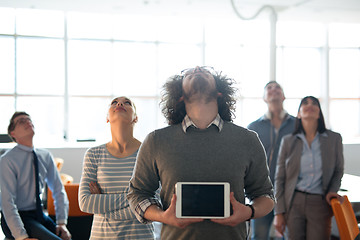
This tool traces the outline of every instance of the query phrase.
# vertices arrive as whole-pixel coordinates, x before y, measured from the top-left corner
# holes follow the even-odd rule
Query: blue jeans
[[[252,230],[251,239],[254,240],[268,240],[271,238],[269,238],[271,226],[272,223],[274,218],[274,213],[272,210],[270,213],[263,217],[251,220],[251,232]]]
[[[44,215],[44,220],[43,222],[39,222],[36,218],[36,212],[35,210],[33,211],[19,211],[19,214],[21,218],[28,235],[32,238],[36,238],[40,240],[61,240],[61,238],[55,235],[56,227],[56,225],[52,219],[46,215]],[[1,224],[2,230],[6,238],[10,239],[14,239],[8,226],[6,222],[2,212],[1,213]]]

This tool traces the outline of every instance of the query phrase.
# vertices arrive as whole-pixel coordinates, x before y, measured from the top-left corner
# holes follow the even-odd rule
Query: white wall
[[[88,148],[47,148],[52,154],[54,157],[58,157],[64,159],[64,164],[61,170],[61,173],[65,173],[73,177],[75,182],[79,183],[80,181],[82,169],[82,165],[84,156],[85,153]]]
[[[64,164],[61,172],[71,175],[74,179],[74,182],[80,182],[81,175],[82,169],[82,164],[84,155],[88,147],[79,147],[75,148],[71,147],[67,147],[63,148],[47,148],[53,155],[55,157],[59,157],[64,159]],[[344,144],[345,173],[351,174],[355,175],[360,176],[360,144]],[[0,149],[3,148],[10,148],[5,146],[0,145]]]
[[[345,173],[351,174],[355,175],[360,176],[360,144],[344,144],[344,153],[345,169]]]

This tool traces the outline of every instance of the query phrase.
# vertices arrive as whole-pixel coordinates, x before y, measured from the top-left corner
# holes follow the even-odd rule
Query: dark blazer
[[[281,143],[277,165],[275,179],[275,195],[277,202],[275,206],[275,214],[286,213],[290,208],[294,194],[300,170],[300,163],[303,147],[303,142],[297,135],[285,135]],[[344,170],[344,164],[343,151],[342,138],[340,134],[327,129],[325,133],[319,135],[322,163],[322,186],[325,197],[328,192],[336,192],[339,190]]]

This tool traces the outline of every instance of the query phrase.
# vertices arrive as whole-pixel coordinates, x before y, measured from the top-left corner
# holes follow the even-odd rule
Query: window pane
[[[108,109],[111,98],[80,98],[74,97],[70,99],[70,127],[69,134],[70,140],[89,139],[94,139],[100,143],[106,142],[111,139],[110,126],[106,121],[106,117],[108,112]],[[139,98],[131,98],[135,104],[138,117],[138,122],[135,126],[134,131],[134,136],[142,141],[148,133],[159,127],[157,122],[159,109],[158,101],[154,99]]]
[[[15,98],[2,96],[0,99],[0,107],[1,111],[0,124],[0,134],[7,134],[7,128],[11,117],[15,111]]]
[[[11,8],[0,8],[0,33],[3,34],[14,34],[15,30],[15,10]]]
[[[269,53],[269,48],[251,47],[247,47],[242,50],[240,56],[242,56],[238,68],[241,70],[239,79],[235,79],[239,82],[240,90],[240,95],[247,97],[263,97],[263,90],[265,83],[269,81],[269,64],[270,60]],[[261,69],[261,71],[258,70]]]
[[[135,126],[134,131],[134,136],[139,139],[137,140],[143,141],[148,133],[160,127],[159,125],[158,127],[158,114],[160,110],[158,101],[155,99],[150,99],[132,98],[132,100],[135,104],[138,117],[138,121]]]
[[[312,95],[316,97],[320,96],[321,92],[321,54],[319,50],[315,48],[280,48],[277,52],[277,79],[286,90],[286,96],[298,98],[302,98],[309,95]]]
[[[0,37],[0,89],[0,93],[14,93],[15,85],[15,55],[14,38],[8,37]]]
[[[96,141],[102,142],[109,138],[110,131],[109,126],[106,122],[106,118],[109,104],[111,100],[111,97],[107,98],[89,98],[71,97],[69,101],[69,139],[73,141],[84,139],[96,139]]]
[[[329,43],[330,47],[359,47],[360,45],[360,24],[345,24],[337,23],[335,24],[330,24],[329,27]]]
[[[68,27],[67,29],[69,38],[86,38],[107,39],[111,39],[112,37],[113,18],[112,15],[98,14],[87,13],[73,12],[69,12],[67,16]]]
[[[206,46],[205,59],[205,65],[214,67],[215,71],[221,71],[225,75],[233,79],[238,83],[241,81],[241,75],[243,69],[240,67],[240,63],[243,59],[243,48],[239,45],[228,44],[224,45],[221,42],[217,44],[210,44]]]
[[[340,133],[344,139],[356,139],[354,138],[360,139],[360,131],[359,127],[360,117],[360,100],[332,100],[330,103],[330,118],[331,122],[329,127],[335,131]]]
[[[323,46],[326,42],[326,30],[325,25],[320,23],[308,22],[279,22],[277,25],[277,45],[280,46],[306,47],[319,47]]]
[[[263,46],[269,46],[270,39],[269,36],[269,23],[266,21],[260,21],[256,20],[252,21],[238,21],[238,19],[220,19],[215,19],[206,22],[205,35],[205,39],[206,43],[222,45],[227,44],[233,44],[249,46]]]
[[[160,24],[159,20],[151,16],[146,15],[137,15],[133,16],[127,15],[122,15],[120,16],[116,15],[113,22],[114,26],[113,31],[114,31],[113,35],[114,39],[124,40],[149,41],[156,41],[157,39],[158,25]],[[128,23],[131,22],[131,24]]]
[[[24,35],[42,36],[55,37],[64,37],[64,13],[61,11],[37,10],[31,9],[17,9],[16,11],[17,19],[17,23],[16,28],[17,34]]]
[[[18,97],[17,106],[17,111],[25,111],[30,114],[34,124],[35,128],[35,136],[34,141],[41,144],[50,142],[54,143],[63,142],[64,130],[64,99],[60,97]]]
[[[17,46],[17,82],[18,93],[29,94],[64,94],[64,44],[62,40],[34,38],[19,38]]]
[[[235,117],[234,123],[244,127],[247,127],[250,123],[254,121],[260,117],[265,113],[267,109],[267,105],[265,103],[262,99],[254,99],[244,98],[246,99],[239,100],[237,101],[235,114],[236,118]]]
[[[68,55],[69,57],[68,61],[69,65],[68,69],[69,75],[69,93],[73,95],[112,95],[113,69],[113,50],[111,42],[99,41],[85,41],[73,40],[69,42],[68,47],[69,51]]]
[[[330,68],[329,66],[330,72],[329,77],[330,81],[329,86],[330,96],[334,98],[334,97],[343,98],[360,98],[360,53],[359,49],[331,49],[329,56]]]
[[[269,78],[269,49],[260,47],[245,47],[238,45],[224,45],[221,43],[207,45],[205,54],[206,58],[205,60],[206,64],[204,65],[214,66],[216,71],[221,71],[230,78],[234,79],[237,83],[233,86],[239,89],[237,95],[248,97],[262,97],[262,91],[263,87]],[[258,70],[262,68],[262,72]]]
[[[239,45],[223,45],[221,41],[217,44],[211,44],[206,47],[206,65],[214,66],[216,70],[221,71],[229,77],[235,80],[237,84],[235,85],[239,90],[238,95],[249,97],[262,97],[262,90],[263,86],[269,77],[269,49],[260,47],[246,47]],[[258,69],[262,69],[262,71],[258,71]]]
[[[156,54],[157,53],[155,44],[147,44],[137,43],[114,43],[114,76],[113,91],[115,96],[155,96],[157,92],[157,74],[156,76],[157,71]]]
[[[302,98],[300,99],[290,99],[286,98],[284,102],[284,109],[291,115],[295,117],[297,116],[299,106]],[[285,88],[284,90],[285,96],[287,95]],[[322,109],[324,112],[324,109],[322,105]]]
[[[187,68],[204,65],[203,63],[201,47],[197,45],[175,44],[159,44],[158,53],[159,82],[157,87],[160,93],[161,88],[168,78],[176,74],[180,74],[182,70]]]
[[[163,18],[158,20],[162,21],[158,25],[158,40],[161,42],[185,43],[193,43],[198,44],[203,41],[203,28],[199,21],[195,21],[190,18],[169,17]]]

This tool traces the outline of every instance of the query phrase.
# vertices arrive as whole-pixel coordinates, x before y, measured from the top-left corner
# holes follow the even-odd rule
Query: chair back
[[[346,195],[344,195],[344,200],[342,204],[341,205],[340,201],[336,198],[331,199],[331,205],[335,218],[339,232],[340,238],[342,240],[354,240],[359,234],[359,229],[355,214],[351,205]]]
[[[74,216],[86,216],[91,215],[93,214],[86,213],[81,211],[79,207],[78,200],[78,196],[79,184],[77,183],[71,183],[69,184],[65,184],[64,187],[68,197],[69,203],[69,217]],[[55,212],[53,200],[52,193],[49,188],[48,193],[47,199],[47,204],[48,214],[51,215],[55,215]]]

